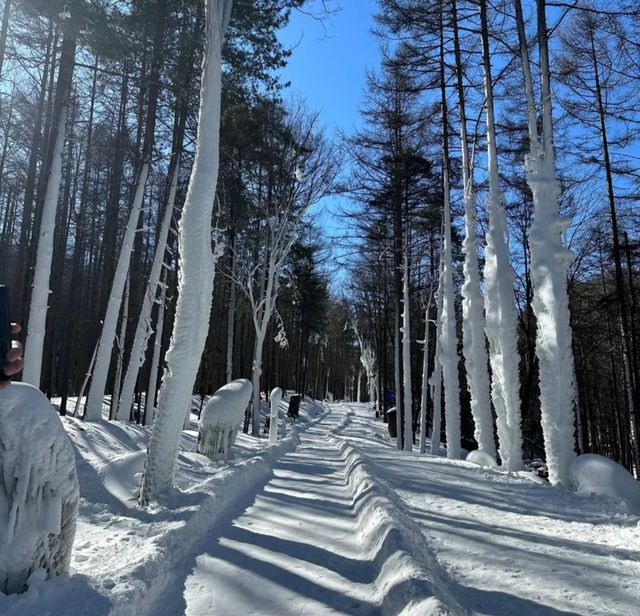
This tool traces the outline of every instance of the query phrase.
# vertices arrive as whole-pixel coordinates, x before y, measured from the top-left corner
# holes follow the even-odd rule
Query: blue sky
[[[294,11],[289,25],[282,31],[280,39],[288,48],[297,44],[294,49],[288,65],[283,72],[284,79],[291,81],[290,94],[305,99],[310,108],[321,112],[322,122],[330,131],[340,128],[348,132],[359,123],[358,110],[361,104],[367,68],[376,68],[378,61],[377,43],[370,32],[373,22],[373,14],[376,8],[376,0],[336,0],[334,6],[340,6],[340,10],[322,25],[311,17]]]
[[[288,25],[280,34],[280,40],[288,47],[294,47],[288,65],[282,72],[283,80],[291,82],[291,86],[284,92],[285,96],[300,97],[306,101],[309,109],[319,111],[321,124],[327,129],[327,137],[332,138],[341,130],[348,134],[362,125],[359,113],[363,100],[367,69],[377,69],[379,62],[378,44],[371,32],[374,13],[377,7],[377,0],[334,0],[334,5],[341,9],[323,24],[300,12],[294,12]],[[347,210],[351,207],[348,197],[336,196],[323,199],[310,210],[333,254],[328,270],[337,293],[345,279],[345,272],[339,265],[345,256],[345,250],[338,239],[345,234],[345,221],[335,216],[335,212]],[[310,5],[318,4],[320,0],[311,0]]]

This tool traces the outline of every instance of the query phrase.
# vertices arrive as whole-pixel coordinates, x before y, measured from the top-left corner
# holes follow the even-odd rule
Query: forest
[[[277,38],[294,10],[328,22],[339,4],[288,0],[4,0],[0,38],[0,281],[10,288],[12,320],[22,324],[25,353],[23,380],[40,388],[66,414],[100,422],[106,400],[109,419],[151,425],[164,406],[176,416],[163,439],[172,442],[192,393],[205,397],[236,377],[251,378],[255,391],[243,429],[260,433],[259,394],[278,385],[312,397],[372,401],[381,416],[394,406],[398,448],[425,450],[427,435],[447,443],[449,457],[477,448],[517,471],[525,459],[546,458],[552,483],[565,484],[571,455],[591,451],[611,458],[637,474],[640,462],[640,331],[637,282],[640,261],[639,155],[640,11],[634,1],[379,0],[374,23],[382,63],[368,74],[362,109],[363,129],[331,138],[318,111],[290,96],[280,73],[291,53]],[[340,234],[331,236],[323,227],[326,198],[339,197]]]

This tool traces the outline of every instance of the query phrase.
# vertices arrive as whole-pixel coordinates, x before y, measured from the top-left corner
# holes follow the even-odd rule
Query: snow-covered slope
[[[184,432],[176,488],[149,509],[135,507],[134,493],[149,434],[139,427],[105,422],[101,427],[66,418],[65,425],[76,447],[81,493],[80,518],[70,580],[33,581],[27,594],[0,598],[0,613],[25,616],[49,615],[224,616],[247,614],[269,616],[341,614],[370,616],[402,614],[406,616],[481,614],[493,616],[595,615],[636,616],[640,587],[640,521],[617,500],[601,496],[578,496],[559,490],[526,473],[509,474],[468,462],[397,452],[383,424],[375,422],[367,405],[317,405],[304,401],[299,419],[282,442],[269,449],[267,439],[239,435],[230,463],[213,463],[195,452],[196,429]]]

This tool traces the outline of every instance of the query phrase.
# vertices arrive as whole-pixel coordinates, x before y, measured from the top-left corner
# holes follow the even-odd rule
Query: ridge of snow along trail
[[[640,612],[640,528],[638,516],[625,511],[620,502],[604,497],[580,496],[557,489],[525,472],[511,473],[441,457],[398,452],[383,423],[375,422],[366,404],[344,403],[324,405],[304,400],[299,419],[278,446],[268,447],[268,439],[239,435],[230,463],[213,463],[195,452],[196,431],[184,431],[175,489],[150,508],[138,508],[133,498],[148,441],[148,430],[122,423],[86,424],[68,417],[62,420],[76,450],[81,494],[80,515],[70,578],[44,582],[36,575],[26,594],[0,597],[0,613],[15,616],[107,615],[134,616],[328,615],[381,616],[481,615],[494,616],[637,616]]]

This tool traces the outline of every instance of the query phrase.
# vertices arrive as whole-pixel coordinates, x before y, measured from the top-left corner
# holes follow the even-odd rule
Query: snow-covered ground
[[[383,615],[477,614],[512,616],[568,614],[634,616],[640,613],[640,520],[611,498],[570,495],[524,473],[510,475],[464,462],[397,452],[383,424],[375,423],[366,405],[334,404],[327,406],[304,402],[299,420],[283,442],[269,449],[267,439],[239,435],[231,462],[214,464],[195,452],[196,431],[184,432],[176,488],[149,509],[134,506],[133,495],[146,448],[148,431],[122,423],[86,424],[68,417],[63,423],[76,448],[81,495],[80,516],[70,579],[35,583],[22,596],[0,597],[0,614],[32,616],[82,615],[200,616],[332,614]]]

